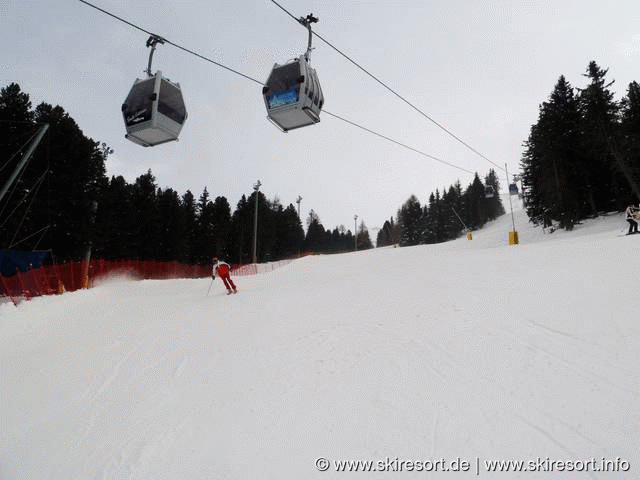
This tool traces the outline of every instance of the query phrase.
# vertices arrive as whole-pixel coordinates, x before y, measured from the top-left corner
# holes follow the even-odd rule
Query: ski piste
[[[508,246],[509,216],[501,217],[472,236],[444,244],[369,250],[357,254],[307,256],[271,273],[238,277],[239,286],[249,293],[240,300],[225,300],[226,290],[217,280],[204,300],[211,278],[134,282],[115,276],[88,290],[0,306],[0,363],[2,368],[0,478],[183,478],[261,478],[269,468],[284,478],[311,478],[317,457],[379,459],[385,444],[411,453],[413,445],[423,445],[416,460],[464,457],[515,461],[527,455],[561,461],[624,459],[633,465],[629,472],[511,472],[495,479],[570,480],[633,480],[640,457],[635,430],[627,427],[637,415],[638,355],[638,270],[632,267],[640,244],[639,234],[620,242],[612,239],[628,231],[621,214],[588,220],[573,230],[547,234],[527,221],[523,209],[515,214],[521,244]],[[305,419],[306,436],[290,420],[293,415]],[[353,446],[353,431],[366,435],[366,444]],[[473,476],[433,472],[436,480]],[[247,455],[264,462],[236,462]],[[217,434],[231,430],[234,441]],[[478,478],[493,480],[493,475],[484,471]],[[416,421],[416,405],[421,409],[421,420]]]

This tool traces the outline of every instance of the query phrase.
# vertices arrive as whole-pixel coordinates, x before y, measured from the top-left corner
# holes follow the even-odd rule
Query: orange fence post
[[[73,262],[68,262],[64,264],[67,270],[69,277],[68,285],[66,286],[66,290],[69,291],[74,291],[77,289],[75,284]]]
[[[87,260],[82,260],[80,263],[81,276],[80,274],[81,281],[80,284],[80,288],[85,289],[89,288],[90,283],[89,282],[89,261]]]

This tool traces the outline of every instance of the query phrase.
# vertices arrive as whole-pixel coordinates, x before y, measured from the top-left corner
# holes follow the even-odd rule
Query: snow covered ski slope
[[[0,307],[0,479],[267,479],[390,478],[575,480],[640,478],[640,359],[640,309],[639,236],[618,238],[627,225],[619,214],[580,224],[574,231],[546,235],[528,225],[522,211],[515,212],[521,245],[508,247],[509,215],[474,233],[474,239],[427,246],[382,249],[339,255],[306,257],[270,273],[236,278],[241,295],[227,296],[218,282],[207,296],[210,279],[131,282],[114,278],[92,289]],[[490,471],[509,468],[510,474]]]

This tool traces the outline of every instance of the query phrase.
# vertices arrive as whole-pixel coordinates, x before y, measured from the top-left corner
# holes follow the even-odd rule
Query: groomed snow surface
[[[640,479],[640,290],[639,257],[640,236],[622,236],[627,226],[619,213],[579,224],[574,231],[546,234],[530,225],[521,209],[515,219],[521,245],[508,246],[509,214],[464,239],[437,245],[380,249],[339,255],[306,257],[270,273],[235,278],[240,293],[227,297],[218,279],[207,296],[210,280],[134,281],[112,278],[88,290],[0,306],[0,479],[326,479],[333,478],[538,479]],[[529,471],[502,473],[490,472],[490,461],[522,461]]]

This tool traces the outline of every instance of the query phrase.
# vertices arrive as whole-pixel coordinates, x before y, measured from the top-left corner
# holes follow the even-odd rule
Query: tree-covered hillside
[[[611,89],[614,82],[606,80],[608,70],[604,70],[594,62],[590,62],[584,75],[588,82],[585,88],[576,89],[561,75],[549,98],[541,104],[537,123],[532,126],[522,160],[524,191],[528,215],[534,222],[549,226],[557,221],[559,227],[570,229],[581,219],[595,216],[602,212],[623,210],[628,204],[640,202],[640,85],[636,82],[629,83],[625,97],[617,102]]]

